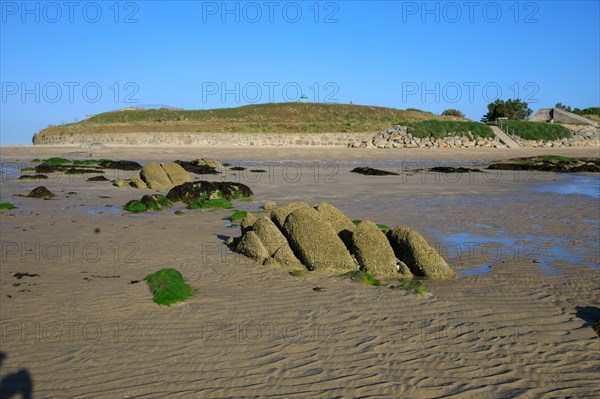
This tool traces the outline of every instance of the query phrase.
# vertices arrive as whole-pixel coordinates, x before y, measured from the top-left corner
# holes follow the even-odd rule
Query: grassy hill
[[[451,121],[467,121],[467,119],[449,116],[440,116],[417,110],[401,110],[392,108],[346,104],[294,103],[272,103],[229,108],[206,110],[171,110],[167,109],[147,110],[124,110],[102,113],[80,122],[58,126],[51,126],[39,132],[40,136],[68,133],[82,133],[161,132],[269,132],[284,133],[315,132],[376,132],[399,122],[414,122],[428,120]]]

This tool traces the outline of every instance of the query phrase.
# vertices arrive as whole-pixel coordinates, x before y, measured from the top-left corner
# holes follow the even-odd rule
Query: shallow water
[[[442,242],[434,244],[439,253],[445,258],[451,267],[453,263],[459,263],[476,264],[476,266],[458,270],[459,274],[465,276],[481,275],[491,272],[494,265],[504,262],[537,262],[545,275],[556,276],[565,273],[560,269],[552,265],[556,263],[569,265],[593,267],[598,267],[597,263],[587,260],[582,256],[567,248],[563,239],[554,237],[527,235],[521,238],[513,237],[506,234],[503,229],[498,229],[498,236],[493,237],[473,234],[468,232],[461,232],[448,235],[442,238]],[[483,265],[479,264],[483,261]]]
[[[600,176],[582,175],[561,175],[565,179],[550,183],[545,183],[535,187],[535,191],[556,193],[565,195],[576,194],[588,196],[594,198],[600,198]]]

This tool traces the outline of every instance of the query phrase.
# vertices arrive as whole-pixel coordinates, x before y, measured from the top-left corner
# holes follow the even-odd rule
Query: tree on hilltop
[[[493,102],[488,104],[488,113],[485,114],[481,120],[483,122],[489,122],[494,121],[499,118],[503,118],[523,120],[529,117],[533,111],[529,108],[527,103],[519,99],[510,99],[505,101],[503,100],[497,99]]]

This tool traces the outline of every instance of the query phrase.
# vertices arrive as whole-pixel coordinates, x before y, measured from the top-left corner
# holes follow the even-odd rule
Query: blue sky
[[[96,113],[136,105],[161,104],[189,109],[231,107],[254,103],[294,101],[303,93],[312,102],[334,102],[421,109],[437,113],[449,108],[457,108],[476,121],[486,112],[486,104],[497,98],[524,98],[533,110],[560,102],[582,108],[600,105],[600,1],[467,1],[445,2],[400,1],[230,1],[48,1],[1,1],[0,63],[1,99],[0,145],[30,144],[32,135],[51,124],[70,123]]]

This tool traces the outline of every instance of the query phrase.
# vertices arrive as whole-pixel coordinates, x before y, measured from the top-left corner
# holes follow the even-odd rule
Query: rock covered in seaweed
[[[252,190],[247,186],[241,183],[231,182],[220,182],[196,181],[182,184],[174,187],[168,192],[167,197],[170,200],[174,202],[183,202],[189,204],[193,203],[200,197],[204,195],[213,196],[217,193],[220,192],[225,199],[232,199],[250,197],[253,195]]]

